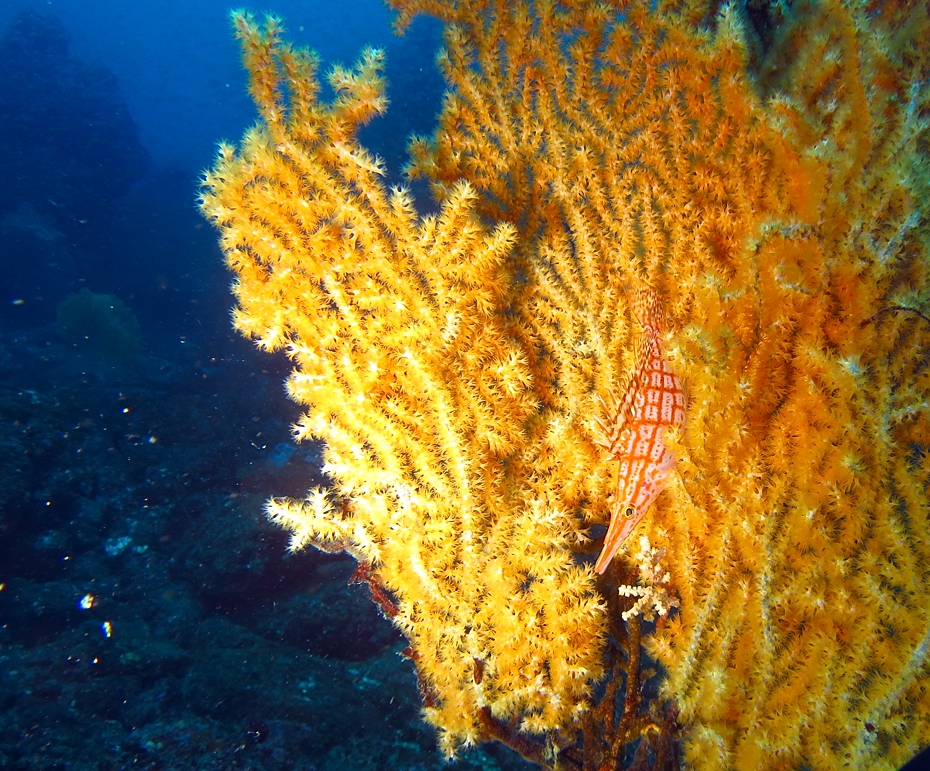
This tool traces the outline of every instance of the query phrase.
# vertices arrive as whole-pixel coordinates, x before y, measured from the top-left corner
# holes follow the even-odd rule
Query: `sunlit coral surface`
[[[385,189],[378,164],[355,141],[356,126],[385,107],[377,52],[366,53],[356,71],[334,71],[335,102],[320,102],[310,57],[281,43],[277,22],[264,29],[237,16],[261,121],[237,150],[225,146],[204,187],[204,209],[217,225],[236,283],[238,329],[295,359],[289,392],[308,409],[297,434],[324,438],[334,493],[269,504],[272,515],[295,532],[295,543],[348,549],[397,600],[395,622],[410,639],[428,713],[448,751],[481,738],[482,710],[536,734],[568,730],[587,707],[608,626],[590,567],[577,560],[589,523],[606,521],[617,468],[598,443],[603,406],[624,389],[642,331],[629,307],[630,288],[652,287],[666,307],[663,349],[688,394],[685,424],[667,438],[678,461],[667,487],[639,528],[663,556],[679,605],[646,642],[665,670],[661,694],[681,710],[687,762],[696,768],[896,768],[930,741],[928,680],[930,535],[930,299],[927,136],[930,23],[923,3],[821,2],[739,8],[696,3],[396,2],[402,23],[422,11],[447,22],[442,66],[450,87],[435,137],[413,142],[411,173],[428,178],[443,207],[435,218],[420,219],[405,194]]]

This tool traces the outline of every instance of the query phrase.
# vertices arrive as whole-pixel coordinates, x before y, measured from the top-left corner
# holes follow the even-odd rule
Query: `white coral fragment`
[[[679,600],[671,591],[669,586],[671,578],[669,572],[662,567],[661,561],[667,550],[652,548],[647,535],[640,537],[640,547],[638,552],[632,556],[638,568],[640,577],[638,586],[623,585],[617,590],[621,596],[638,598],[634,606],[620,615],[625,622],[633,616],[639,614],[649,621],[654,620],[656,615],[666,616],[671,609],[679,606]]]

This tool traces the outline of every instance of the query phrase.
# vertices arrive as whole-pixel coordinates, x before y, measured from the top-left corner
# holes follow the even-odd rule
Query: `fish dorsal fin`
[[[622,387],[609,391],[606,398],[598,397],[603,409],[603,416],[595,419],[601,435],[596,442],[612,455],[617,455],[625,433],[632,421],[636,398],[643,390],[653,343],[653,336],[647,333],[637,340],[634,350],[634,367]]]
[[[603,408],[603,416],[595,419],[601,434],[597,443],[613,455],[617,455],[624,435],[632,420],[637,397],[643,392],[651,358],[655,353],[664,320],[664,314],[657,293],[649,285],[641,284],[634,288],[627,286],[623,288],[635,318],[643,328],[643,334],[639,336],[634,344],[633,355],[633,366],[629,376],[622,387],[610,390],[606,399],[598,396]]]

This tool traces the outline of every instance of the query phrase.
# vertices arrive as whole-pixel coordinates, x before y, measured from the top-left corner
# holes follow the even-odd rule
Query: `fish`
[[[664,315],[658,295],[651,288],[641,287],[630,295],[633,314],[645,332],[634,352],[634,364],[631,374],[619,395],[610,394],[606,400],[599,397],[605,416],[594,418],[601,434],[595,440],[619,462],[616,491],[610,502],[610,521],[601,551],[595,563],[595,572],[603,575],[621,545],[644,517],[667,481],[676,462],[674,454],[668,449],[665,439],[668,432],[683,425],[685,419],[686,395],[680,379],[672,372],[662,350],[661,339],[664,323]]]

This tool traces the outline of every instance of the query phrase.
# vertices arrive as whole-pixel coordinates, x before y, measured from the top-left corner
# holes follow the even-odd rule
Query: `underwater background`
[[[299,413],[282,389],[288,363],[261,353],[231,330],[229,283],[215,233],[197,211],[198,182],[220,139],[236,139],[255,119],[225,2],[4,2],[0,9],[0,487],[0,769],[432,769],[446,766],[432,729],[419,719],[420,700],[411,664],[399,655],[405,644],[370,601],[366,585],[349,585],[355,561],[313,550],[289,554],[287,533],[265,519],[262,505],[270,494],[298,496],[320,480],[318,447],[292,444],[289,424]],[[377,0],[322,3],[283,1],[253,9],[281,15],[291,38],[318,51],[325,67],[352,63],[366,43],[387,49],[390,111],[363,131],[363,141],[386,161],[393,182],[399,182],[407,135],[432,131],[443,85],[434,64],[439,25],[420,18],[403,38],[392,35],[388,10]],[[526,768],[510,750],[491,745],[464,755],[456,768]]]
[[[421,719],[421,697],[405,642],[372,602],[368,586],[354,581],[355,560],[311,549],[289,553],[289,534],[264,516],[269,495],[297,497],[322,483],[320,447],[292,442],[291,425],[301,413],[282,388],[291,366],[284,356],[262,353],[232,329],[230,281],[214,230],[197,210],[198,188],[221,140],[237,141],[256,118],[225,1],[5,0],[0,6],[0,692],[0,771],[95,771],[99,769],[484,769],[491,771],[532,767],[505,746],[489,742],[449,764],[437,747],[436,731]],[[306,1],[270,0],[249,10],[281,16],[289,39],[318,52],[324,73],[334,63],[352,64],[366,44],[386,49],[389,110],[361,130],[361,143],[385,160],[390,185],[401,184],[408,136],[433,132],[444,86],[434,62],[440,38],[439,23],[419,17],[402,38],[391,31],[391,13],[380,0]],[[435,209],[423,182],[411,187],[419,213]]]

